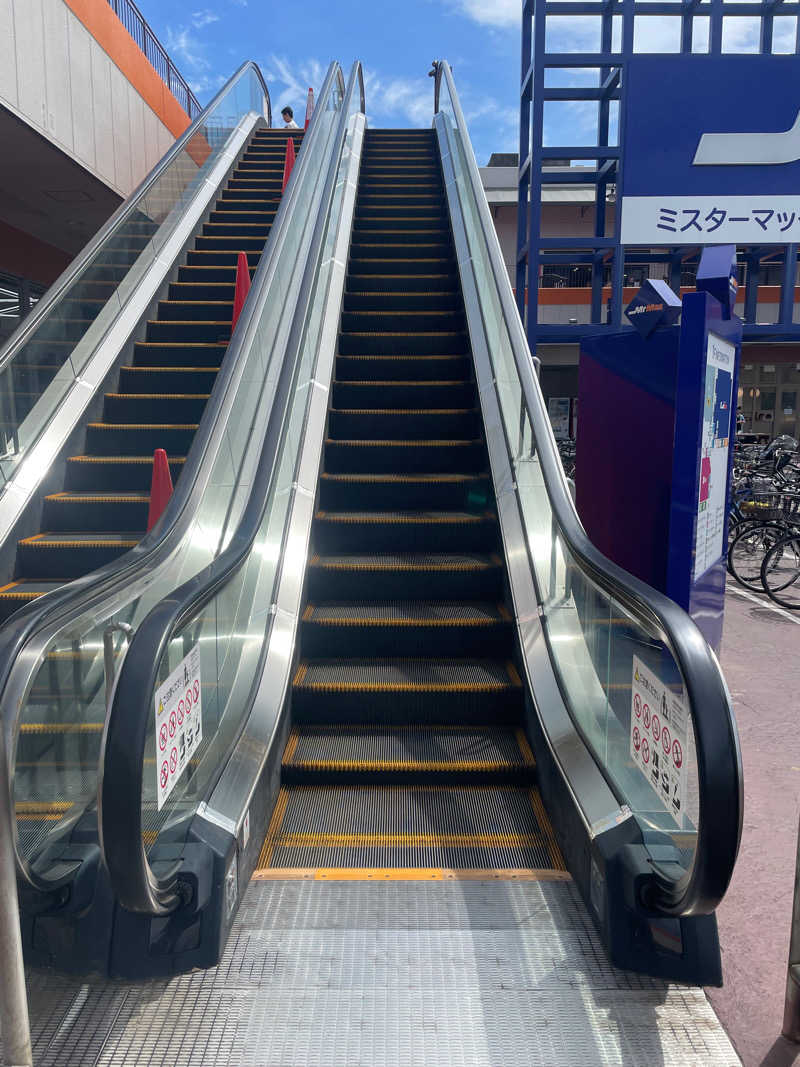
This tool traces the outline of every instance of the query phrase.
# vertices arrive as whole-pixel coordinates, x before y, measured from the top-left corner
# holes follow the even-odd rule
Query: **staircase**
[[[523,687],[514,664],[514,625],[506,600],[505,567],[437,149],[432,132],[375,129],[366,133],[310,558],[298,664],[291,693],[292,729],[282,762],[282,786],[259,859],[260,869],[377,869],[384,872],[453,869],[564,869],[564,864],[536,788],[534,759],[523,729]]]

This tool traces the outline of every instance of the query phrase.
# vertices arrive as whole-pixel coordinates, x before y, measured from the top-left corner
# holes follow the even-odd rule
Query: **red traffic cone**
[[[162,449],[156,449],[153,458],[153,469],[147,526],[148,533],[160,518],[173,491],[173,486],[166,451]]]
[[[308,91],[307,100],[307,107],[305,119],[304,129],[308,129],[312,114],[314,105],[313,88],[310,87]]]
[[[287,139],[285,163],[282,186],[282,193],[284,192],[288,183],[295,162],[296,156],[293,137],[290,135]]]
[[[237,262],[237,269],[236,273],[234,301],[232,319],[232,329],[235,328],[237,322],[246,300],[251,284],[250,273],[246,252],[239,252]]]

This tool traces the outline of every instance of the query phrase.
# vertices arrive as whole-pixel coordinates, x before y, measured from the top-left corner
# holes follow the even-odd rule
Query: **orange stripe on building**
[[[92,0],[65,0],[67,5],[164,125],[177,139],[190,124],[190,119],[107,2]]]

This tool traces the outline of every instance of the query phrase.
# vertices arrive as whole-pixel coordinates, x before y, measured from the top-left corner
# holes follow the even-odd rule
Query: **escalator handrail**
[[[528,415],[531,422],[543,478],[558,529],[571,552],[598,587],[621,603],[649,631],[658,633],[672,653],[683,676],[692,715],[696,743],[699,785],[699,825],[692,866],[683,876],[675,880],[654,866],[655,892],[652,903],[666,915],[685,916],[712,912],[727,890],[738,852],[743,819],[743,785],[740,749],[730,696],[716,657],[690,616],[673,601],[644,583],[604,556],[588,538],[570,495],[504,262],[448,61],[436,62],[434,113],[439,112],[441,78],[445,78],[464,150],[470,186],[488,251]]]
[[[62,625],[110,597],[154,568],[175,548],[192,518],[190,510],[196,475],[201,467],[240,357],[249,350],[251,336],[256,327],[255,312],[264,302],[272,275],[272,257],[266,254],[269,247],[277,247],[290,218],[295,191],[299,188],[309,152],[301,151],[274,220],[269,239],[253,279],[247,302],[234,330],[213,390],[204,410],[182,473],[159,521],[136,546],[119,558],[86,575],[82,576],[22,607],[0,629],[0,728],[6,733],[8,759],[13,761],[14,740],[23,703],[7,699],[9,681],[17,664],[29,680],[39,667],[38,657],[30,652],[29,645],[43,630]],[[344,80],[339,63],[332,61],[318,98],[323,102],[336,84],[344,93]],[[50,888],[47,881],[37,877],[17,852],[17,871],[34,888]],[[304,146],[309,145],[318,127],[317,119],[325,108],[317,107],[304,136]],[[13,788],[13,764],[9,769]],[[234,79],[249,65],[245,63]]]
[[[236,83],[248,73],[254,73],[263,89],[266,105],[266,122],[271,127],[272,116],[269,90],[258,65],[253,60],[247,60],[234,74],[173,144],[157,164],[100,228],[50,287],[0,349],[0,373],[27,342],[43,320],[89,264],[100,247],[116,230],[120,229],[149,191],[197,133],[220,100],[229,93]]]
[[[341,153],[347,131],[350,102],[355,91],[359,91],[361,113],[365,107],[362,64],[356,60],[351,71],[309,253],[273,399],[259,459],[248,500],[234,534],[224,551],[209,565],[153,607],[137,629],[119,672],[101,751],[101,779],[98,804],[101,833],[101,846],[116,898],[127,910],[153,915],[165,915],[176,908],[181,900],[175,871],[161,878],[153,872],[142,841],[142,800],[145,745],[160,665],[172,636],[238,574],[247,561],[266,514],[279,465],[276,460],[306,324],[327,217],[335,189]],[[265,639],[261,651],[262,662],[267,643]]]

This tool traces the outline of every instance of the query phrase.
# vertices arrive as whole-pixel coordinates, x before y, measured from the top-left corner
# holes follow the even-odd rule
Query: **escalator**
[[[435,137],[432,131],[368,130],[364,146],[307,580],[308,599],[299,628],[299,657],[291,692],[292,729],[282,761],[282,789],[259,859],[259,868],[378,868],[565,869],[536,785],[533,755],[525,733],[522,683],[517,669],[513,619],[459,281]]]
[[[0,625],[23,605],[119,558],[137,544],[146,531],[154,450],[162,448],[167,452],[173,483],[178,479],[224,358],[230,337],[237,255],[246,251],[251,275],[255,273],[279,205],[288,131],[261,129],[254,132],[196,239],[189,248],[165,299],[158,301],[156,316],[145,324],[144,340],[134,342],[131,363],[120,367],[115,391],[105,392],[100,418],[87,422],[81,452],[67,457],[61,490],[44,495],[39,529],[18,540],[12,579],[0,587]],[[128,232],[126,240],[137,247],[121,250],[113,244],[96,267],[123,270],[153,235],[151,223],[139,238]],[[37,396],[33,393],[18,413],[22,419]],[[301,130],[292,135],[298,150],[302,142]],[[40,376],[36,384],[40,390],[50,382]]]
[[[361,65],[355,63],[347,86],[328,109],[318,177],[298,197],[292,216],[308,222],[279,281],[293,298],[277,328],[285,299],[259,286],[235,356],[248,362],[235,403],[253,402],[260,414],[258,434],[239,433],[233,404],[227,417],[247,474],[234,489],[223,466],[211,493],[182,475],[187,510],[205,505],[204,521],[184,530],[185,555],[162,553],[150,568],[137,545],[129,589],[108,588],[42,628],[25,674],[17,652],[3,699],[17,737],[41,721],[103,731],[75,805],[78,819],[25,844],[19,864],[35,894],[29,938],[58,967],[79,952],[62,946],[97,942],[86,967],[129,979],[162,976],[218,964],[251,878],[275,884],[274,895],[245,914],[263,928],[283,900],[301,898],[287,882],[443,880],[574,882],[614,964],[650,975],[708,984],[722,979],[714,912],[730,880],[741,831],[741,770],[730,701],[717,661],[686,614],[602,557],[587,540],[570,498],[449,69],[437,64],[433,130],[367,130]],[[685,710],[687,803],[677,818],[636,768],[628,752],[633,682],[643,666]],[[77,647],[95,654],[94,692],[63,699],[66,681],[48,682],[48,666]],[[21,774],[14,783],[19,839],[37,783]],[[90,763],[76,743],[63,756]],[[342,885],[326,900],[350,900]],[[403,898],[424,908],[413,888]]]

